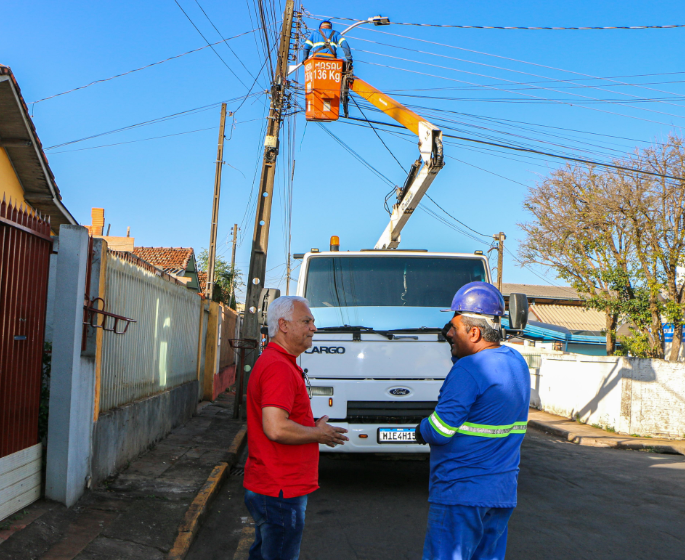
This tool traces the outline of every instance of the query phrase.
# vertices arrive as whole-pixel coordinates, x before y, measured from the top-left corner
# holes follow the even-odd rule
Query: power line
[[[521,152],[532,153],[565,160],[594,165],[643,174],[681,181],[685,179],[684,177],[679,177],[613,164],[606,163],[556,154],[528,148],[520,147],[466,137],[447,134],[442,135],[446,137],[464,141],[477,143]],[[379,125],[383,125],[395,128],[404,128],[403,126],[394,124],[375,121],[369,121]],[[364,119],[360,119],[353,117],[347,117],[353,120],[364,121]]]
[[[161,117],[137,123],[116,129],[91,135],[86,137],[62,143],[45,148],[46,151],[103,136],[162,122],[174,119],[182,116],[206,111],[220,106],[222,102],[218,102],[192,109],[182,111]],[[241,95],[240,97],[225,101],[227,103],[232,103],[244,98]],[[252,97],[263,94],[261,92],[257,92],[249,96]]]
[[[529,123],[525,123],[521,121],[511,121],[506,119],[502,119],[503,123],[499,120],[494,118],[477,115],[473,115],[468,113],[461,113],[453,111],[449,111],[447,112],[458,114],[469,118],[484,119],[482,120],[492,121],[507,126],[518,129],[522,127],[516,127],[512,124],[507,124],[510,123],[531,124],[533,126],[542,126],[545,128],[551,128],[561,130],[567,130],[560,127],[549,127],[544,125],[540,125]],[[409,136],[414,137],[403,132],[395,131],[396,132],[391,132],[387,130],[381,129],[384,132],[400,137],[406,141],[405,137]],[[570,138],[571,141],[576,142],[583,142],[583,146],[592,146],[593,144],[588,143],[585,139],[579,140],[574,138]],[[445,119],[441,117],[435,118],[430,118],[436,122],[444,121],[445,122],[455,122],[448,119]],[[343,121],[339,121],[348,125],[359,126],[363,126],[360,124],[355,124],[351,122]],[[455,130],[454,128],[443,124],[443,128],[450,130]],[[424,111],[434,111],[430,108],[424,108],[420,108]],[[581,133],[585,133],[585,131],[575,131],[572,129],[567,129],[572,131]],[[538,142],[547,143],[547,142],[540,140],[535,139],[534,141]],[[611,149],[612,150],[621,153],[625,153],[622,151]],[[589,133],[599,136],[605,136],[599,134],[593,133]],[[462,146],[462,149],[472,149],[467,147]],[[469,123],[462,123],[470,126],[474,126]],[[457,159],[450,156],[446,156],[452,159]],[[519,135],[512,135],[518,137],[522,137]],[[511,133],[502,132],[509,135]],[[548,133],[543,132],[543,134],[548,135]],[[465,162],[461,162],[469,165],[471,165]],[[606,136],[612,137],[614,136],[607,135]],[[615,137],[621,139],[623,137]],[[505,157],[500,155],[497,157]],[[504,159],[510,159],[509,157]],[[512,180],[507,178],[509,180],[516,182]],[[409,106],[412,107],[417,107],[415,106]],[[354,119],[357,120],[362,120],[360,119]],[[571,149],[576,149],[575,147]],[[564,138],[563,136],[560,138]]]
[[[56,152],[52,152],[51,155],[75,152],[115,146],[146,141],[194,133],[204,131],[216,129],[216,126],[194,130],[171,134],[129,141],[115,143],[71,150],[68,150]]]
[[[397,45],[364,39],[357,37],[356,40],[367,42],[378,45],[386,46],[415,53],[433,56],[466,63],[523,75],[546,79],[558,83],[571,83],[570,80],[554,80],[548,76],[541,75],[480,62],[470,60]],[[511,83],[518,85],[524,85],[524,83],[471,72],[450,68],[448,68],[454,71],[462,72],[488,78]],[[590,99],[598,99],[577,93],[561,91],[547,87],[534,88],[559,93],[566,93],[578,97]],[[684,106],[676,103],[671,103],[668,98],[664,99],[659,99],[653,98],[649,100],[678,107]],[[680,118],[680,115],[676,115],[657,111],[640,107],[631,107],[641,110],[663,114]],[[638,96],[623,92],[618,91],[617,94],[627,97],[633,98],[638,102],[643,100]],[[598,86],[586,85],[585,88],[596,89],[600,91],[612,91]],[[366,52],[380,56],[391,56],[358,49],[361,52]],[[651,88],[644,88],[665,93],[671,93]],[[618,82],[618,85],[628,85],[624,83]],[[562,69],[555,69],[555,70],[569,72]],[[422,64],[418,61],[409,61]],[[399,58],[401,61],[406,59]]]
[[[201,5],[198,0],[195,0],[195,2],[198,6],[209,22],[215,30],[224,41],[225,43],[225,40],[222,34]],[[226,45],[230,51],[240,63],[246,71],[250,76],[250,77],[254,78],[254,76],[245,65],[240,57],[239,57],[227,42]]]
[[[672,95],[677,95],[671,92],[654,88],[649,88],[639,84],[629,84],[616,79],[624,76],[602,77],[598,77],[593,75],[552,66],[536,63],[514,58],[466,48],[408,36],[388,32],[374,29],[365,29],[373,32],[434,45],[495,58],[556,71],[582,76],[586,79],[601,80],[612,82],[620,85],[624,85],[671,94]],[[651,74],[635,75],[634,77],[647,76]]]
[[[496,173],[468,162],[462,160],[450,155],[445,155],[445,157],[487,173],[498,177],[519,185],[528,188],[528,185],[525,184],[500,174]],[[381,132],[394,136],[406,142],[414,143],[406,136],[410,135],[400,135],[394,131],[381,130]],[[346,123],[343,121],[344,124],[351,124],[355,126],[361,126],[359,125],[355,125],[352,123]]]
[[[212,46],[227,42],[234,39],[258,31],[254,29],[235,36],[195,49],[176,55],[170,57],[160,61],[156,62],[119,74],[106,78],[97,80],[85,85],[81,86],[34,101],[29,103],[32,105],[64,95],[87,88],[94,85],[112,80],[167,62],[203,50]]]
[[[176,4],[183,13],[188,20],[212,50],[225,66],[246,89],[248,89],[248,87],[240,78],[230,67],[214,47],[204,35],[196,25],[177,0],[173,0]]]
[[[489,235],[483,234],[475,230],[466,224],[459,220],[451,214],[449,213],[440,205],[428,194],[426,192],[425,196],[435,204],[441,211],[452,219],[468,229],[469,230],[476,234],[488,238],[492,237]]]
[[[424,27],[490,30],[539,30],[552,31],[575,30],[636,30],[659,29],[671,29],[684,28],[685,24],[650,25],[634,26],[587,26],[571,27],[549,26],[490,26],[468,25],[446,24],[434,24],[406,22],[393,22],[391,24],[396,25]],[[331,19],[354,22],[365,21],[352,18],[316,15],[306,12],[307,17],[318,20]]]
[[[534,269],[514,255],[515,254],[506,247],[505,248],[505,252],[509,253],[512,259],[516,261],[521,267],[525,268],[539,278],[545,282],[549,282],[549,280],[536,272]],[[575,295],[577,295],[576,290],[567,286],[559,286],[554,284],[550,284],[553,286],[566,291]]]
[[[368,162],[358,153],[347,145],[339,138],[320,122],[316,123],[332,138],[349,153],[372,172],[387,183],[392,187],[396,187],[393,181],[384,175]],[[363,119],[355,119],[359,121]]]
[[[374,132],[378,138],[385,148],[390,154],[400,167],[402,171],[406,173],[404,166],[402,165],[394,154],[386,144],[380,136],[373,125],[366,117],[363,111],[357,102],[356,97],[350,96],[362,115]]]
[[[632,115],[627,115],[592,107],[588,107],[581,103],[571,100],[562,100],[546,98],[531,94],[521,93],[513,90],[461,80],[444,76],[431,74],[414,70],[366,61],[356,61],[367,64],[407,72],[436,78],[460,83],[464,83],[498,91],[503,91],[524,97],[528,97],[542,101],[571,106],[576,106],[593,111],[610,114],[622,117],[669,126],[671,124],[639,117]],[[373,53],[382,56],[442,69],[446,69],[458,72],[484,77],[493,78],[480,74],[424,62],[421,62],[385,54]],[[512,82],[512,81],[501,78],[502,81]],[[513,82],[515,85],[519,82]]]

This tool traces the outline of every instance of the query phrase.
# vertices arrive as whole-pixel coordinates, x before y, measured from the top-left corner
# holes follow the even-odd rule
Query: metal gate
[[[42,363],[50,254],[52,247],[49,223],[34,212],[26,209],[14,207],[3,200],[0,204],[0,458],[10,455],[36,445],[38,441],[38,426],[42,373]]]

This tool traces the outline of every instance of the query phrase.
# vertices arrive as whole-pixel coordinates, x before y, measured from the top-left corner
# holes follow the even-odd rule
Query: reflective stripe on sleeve
[[[497,426],[476,424],[466,422],[456,429],[456,432],[461,434],[475,436],[491,438],[500,438],[509,436],[511,434],[526,434],[527,422],[516,422],[510,425]]]
[[[306,44],[310,46],[314,46],[314,43],[310,40],[306,40],[305,43]]]
[[[518,422],[508,425],[485,425],[466,422],[457,428],[452,427],[447,424],[440,418],[438,414],[434,411],[429,418],[429,422],[438,433],[444,437],[452,437],[457,433],[466,435],[493,438],[501,438],[509,436],[511,434],[526,434],[527,422]]]
[[[452,437],[456,433],[457,429],[450,426],[443,422],[435,411],[434,411],[429,418],[429,422],[438,433],[444,437]]]

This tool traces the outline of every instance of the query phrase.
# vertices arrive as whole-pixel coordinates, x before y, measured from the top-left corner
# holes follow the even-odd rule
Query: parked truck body
[[[300,356],[300,364],[308,376],[313,413],[316,418],[329,415],[331,423],[348,428],[350,441],[334,451],[342,452],[409,453],[428,452],[428,447],[415,444],[414,429],[419,421],[433,412],[441,386],[452,365],[450,347],[440,331],[453,314],[440,311],[449,307],[455,292],[464,284],[474,281],[491,281],[487,259],[483,255],[399,250],[371,251],[306,253],[303,257],[297,293],[309,300],[318,331],[314,334],[313,347]],[[325,446],[321,446],[321,451],[333,451]]]

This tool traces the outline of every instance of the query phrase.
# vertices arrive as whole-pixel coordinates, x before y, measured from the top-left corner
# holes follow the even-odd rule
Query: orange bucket
[[[322,57],[314,57],[305,61],[305,86],[306,120],[311,121],[331,121],[338,120],[340,104],[343,63],[342,59]]]

